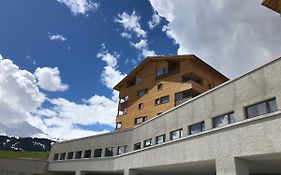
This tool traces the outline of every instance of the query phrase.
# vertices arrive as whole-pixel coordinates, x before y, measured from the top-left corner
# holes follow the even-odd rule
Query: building
[[[262,5],[280,14],[281,16],[281,1],[279,0],[263,0]]]
[[[119,92],[120,100],[118,110],[118,114],[116,118],[116,129],[121,130],[131,128],[157,116],[166,111],[190,99],[219,85],[228,80],[229,79],[194,55],[181,55],[177,56],[160,56],[148,57],[113,88]]]
[[[233,80],[224,83],[212,89],[186,101],[141,124],[130,129],[57,143],[52,146],[48,162],[48,173],[80,175],[82,174],[91,175],[179,175],[184,174],[195,175],[260,175],[264,174],[271,175],[281,174],[281,112],[280,108],[281,104],[281,58],[277,59]]]

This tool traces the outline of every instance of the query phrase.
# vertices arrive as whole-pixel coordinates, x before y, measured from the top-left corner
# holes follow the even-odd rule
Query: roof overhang
[[[276,12],[281,14],[281,0],[263,0],[262,5]]]

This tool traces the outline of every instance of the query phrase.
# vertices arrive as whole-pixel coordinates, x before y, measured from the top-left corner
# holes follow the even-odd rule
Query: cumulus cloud
[[[37,78],[39,87],[45,90],[52,91],[64,91],[68,89],[68,85],[62,83],[59,70],[57,67],[52,68],[48,67],[46,67],[40,68],[40,67],[35,70],[34,74],[36,77]]]
[[[110,89],[111,89],[122,79],[127,75],[121,73],[118,69],[117,65],[117,61],[120,56],[116,53],[109,53],[106,49],[104,45],[102,45],[102,49],[97,55],[97,57],[106,62],[107,65],[105,66],[103,71],[101,75],[101,79],[104,85],[105,85]]]
[[[100,4],[91,0],[57,0],[58,2],[66,5],[71,11],[74,15],[76,15],[80,14],[85,15],[90,11],[94,11],[98,9],[99,5]]]
[[[160,24],[161,20],[161,18],[155,10],[152,16],[152,18],[148,23],[148,25],[151,30],[155,28],[156,26]]]
[[[57,34],[53,35],[49,33],[48,38],[51,40],[66,41],[68,39],[63,36],[64,35]]]
[[[144,57],[156,55],[156,54],[153,50],[149,49],[149,47],[147,41],[147,32],[144,30],[142,28],[139,21],[142,18],[136,14],[136,11],[134,11],[130,14],[129,14],[125,12],[122,13],[117,15],[118,17],[113,20],[118,23],[123,27],[125,31],[121,32],[120,36],[124,38],[131,39],[134,33],[135,35],[135,37],[140,41],[136,43],[130,42],[131,46],[132,46],[141,52],[141,55]],[[154,23],[152,24],[152,20],[150,25],[155,25],[157,23]]]
[[[104,125],[110,127],[114,127],[118,104],[118,93],[113,90],[111,98],[96,94],[87,99],[84,99],[79,103],[63,98],[48,98],[45,94],[40,91],[39,86],[49,89],[54,90],[54,86],[49,85],[54,83],[57,90],[65,89],[59,76],[59,72],[58,68],[48,68],[50,67],[37,68],[34,74],[26,70],[21,69],[9,59],[3,59],[0,55],[0,134],[11,134],[21,136],[40,136],[64,139],[64,140],[88,136],[108,132],[108,130],[95,130],[94,125]],[[126,75],[121,73],[117,69],[118,60],[116,54],[109,53],[103,45],[103,49],[98,57],[105,62],[107,67],[113,68],[110,72],[105,68],[102,74],[106,87],[110,88]],[[82,126],[92,127],[92,129],[86,129]],[[109,77],[112,77],[111,82]]]
[[[133,32],[139,37],[146,37],[147,33],[142,29],[140,23],[139,24],[140,16],[136,15],[136,11],[133,11],[132,14],[129,15],[128,13],[124,12],[122,14],[118,14],[118,16],[114,21],[121,24],[124,28],[125,30],[129,32]]]
[[[31,112],[36,112],[38,106],[39,106],[43,103],[45,99],[45,95],[39,91],[36,82],[36,77],[31,73],[25,70],[22,70],[9,59],[3,59],[0,54],[0,122],[1,126],[4,125],[8,128],[17,128],[17,126],[20,128],[30,115]],[[25,137],[26,130],[21,133]]]
[[[228,76],[232,78],[263,64],[269,60],[280,56],[281,44],[281,34],[279,30],[281,29],[280,17],[275,13],[261,6],[260,1],[252,0],[247,1],[239,0],[191,0],[187,1],[183,0],[175,0],[171,1],[159,0],[150,0],[152,7],[157,11],[160,16],[165,18],[169,23],[163,29],[168,37],[172,38],[179,47],[178,54],[194,53]]]

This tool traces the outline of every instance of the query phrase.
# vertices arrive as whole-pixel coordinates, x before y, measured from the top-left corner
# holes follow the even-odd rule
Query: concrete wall
[[[87,171],[122,171],[126,174],[130,173],[129,168],[142,170],[146,167],[156,167],[166,165],[176,165],[186,163],[207,161],[209,165],[215,163],[217,174],[248,174],[244,161],[236,158],[255,155],[265,155],[275,153],[281,153],[281,137],[277,135],[281,132],[281,115],[279,111],[251,119],[246,119],[245,114],[245,107],[272,98],[276,98],[278,109],[280,109],[281,103],[281,95],[280,91],[281,83],[281,59],[276,60],[234,80],[230,81],[187,102],[133,129],[116,133],[112,133],[59,143],[55,144],[52,148],[49,161],[49,171],[69,171],[74,172],[78,170]],[[129,145],[129,153],[111,158],[94,158],[82,160],[51,161],[54,153],[58,153],[78,150],[89,149],[102,148],[114,146],[116,150],[119,145]],[[164,133],[166,134],[167,139],[169,139],[170,132],[183,127],[183,132],[184,138],[174,141],[168,141],[163,144],[150,147],[137,151],[132,151],[133,143],[140,142],[152,137],[155,144],[155,137]],[[234,112],[236,123],[220,128],[212,128],[212,118],[233,111]],[[188,135],[188,126],[202,121],[205,122],[206,131],[196,135]]]

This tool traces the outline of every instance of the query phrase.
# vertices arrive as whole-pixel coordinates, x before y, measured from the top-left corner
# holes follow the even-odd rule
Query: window
[[[141,142],[137,142],[139,143],[135,143],[134,146],[134,150],[142,149],[141,148]]]
[[[277,108],[276,99],[273,99],[266,101],[247,107],[246,108],[246,112],[247,118],[251,118],[264,114],[272,112],[277,110]]]
[[[90,158],[91,156],[91,150],[86,150],[84,153],[84,158]]]
[[[173,131],[170,133],[170,140],[175,140],[181,138],[183,135],[183,130],[181,129]]]
[[[66,153],[61,153],[60,156],[60,160],[65,160],[66,156]]]
[[[160,83],[158,84],[157,85],[157,90],[162,90],[163,89],[163,85],[164,84]]]
[[[58,160],[59,156],[59,154],[57,153],[55,153],[53,159],[54,160]]]
[[[168,73],[168,72],[167,68],[159,68],[157,71],[157,77],[161,76],[167,73]]]
[[[203,80],[199,77],[196,75],[192,73],[188,73],[190,74],[185,75],[182,77],[182,81],[183,83],[186,82],[193,81],[201,85],[203,85]]]
[[[234,113],[235,112],[231,112],[231,113],[226,114],[213,118],[213,124],[214,128],[215,128],[227,125],[228,124],[234,123],[235,122]]]
[[[123,154],[127,152],[127,145],[123,146],[119,146],[118,148],[117,155]]]
[[[144,108],[144,104],[142,103],[141,102],[138,106],[138,109],[142,110]]]
[[[135,84],[137,85],[141,84],[141,78],[136,78],[136,80]]]
[[[165,141],[165,134],[161,135],[156,137],[156,144],[164,143]]]
[[[135,125],[141,124],[142,123],[146,121],[147,117],[145,116],[146,117],[141,117],[135,118]]]
[[[144,90],[137,91],[137,96],[141,97],[145,95],[146,93],[147,95],[148,89],[144,89]]]
[[[105,149],[105,157],[113,156],[113,149],[115,148],[111,147],[109,147]]]
[[[99,149],[95,149],[94,152],[94,157],[101,157],[102,155],[102,149],[101,148]]]
[[[82,151],[77,151],[75,155],[75,159],[80,159],[82,156]]]
[[[194,134],[204,131],[205,127],[204,122],[201,122],[190,126],[189,129],[189,134],[192,134],[190,135]]]
[[[116,129],[121,129],[122,128],[122,124],[123,123],[119,122],[117,123],[116,124]]]
[[[144,147],[148,147],[152,145],[152,138],[145,140],[144,143]]]
[[[155,105],[157,105],[164,104],[169,102],[169,96],[167,95],[168,96],[164,96],[157,99],[155,99]]]
[[[67,157],[67,159],[73,159],[73,152],[68,152]]]

